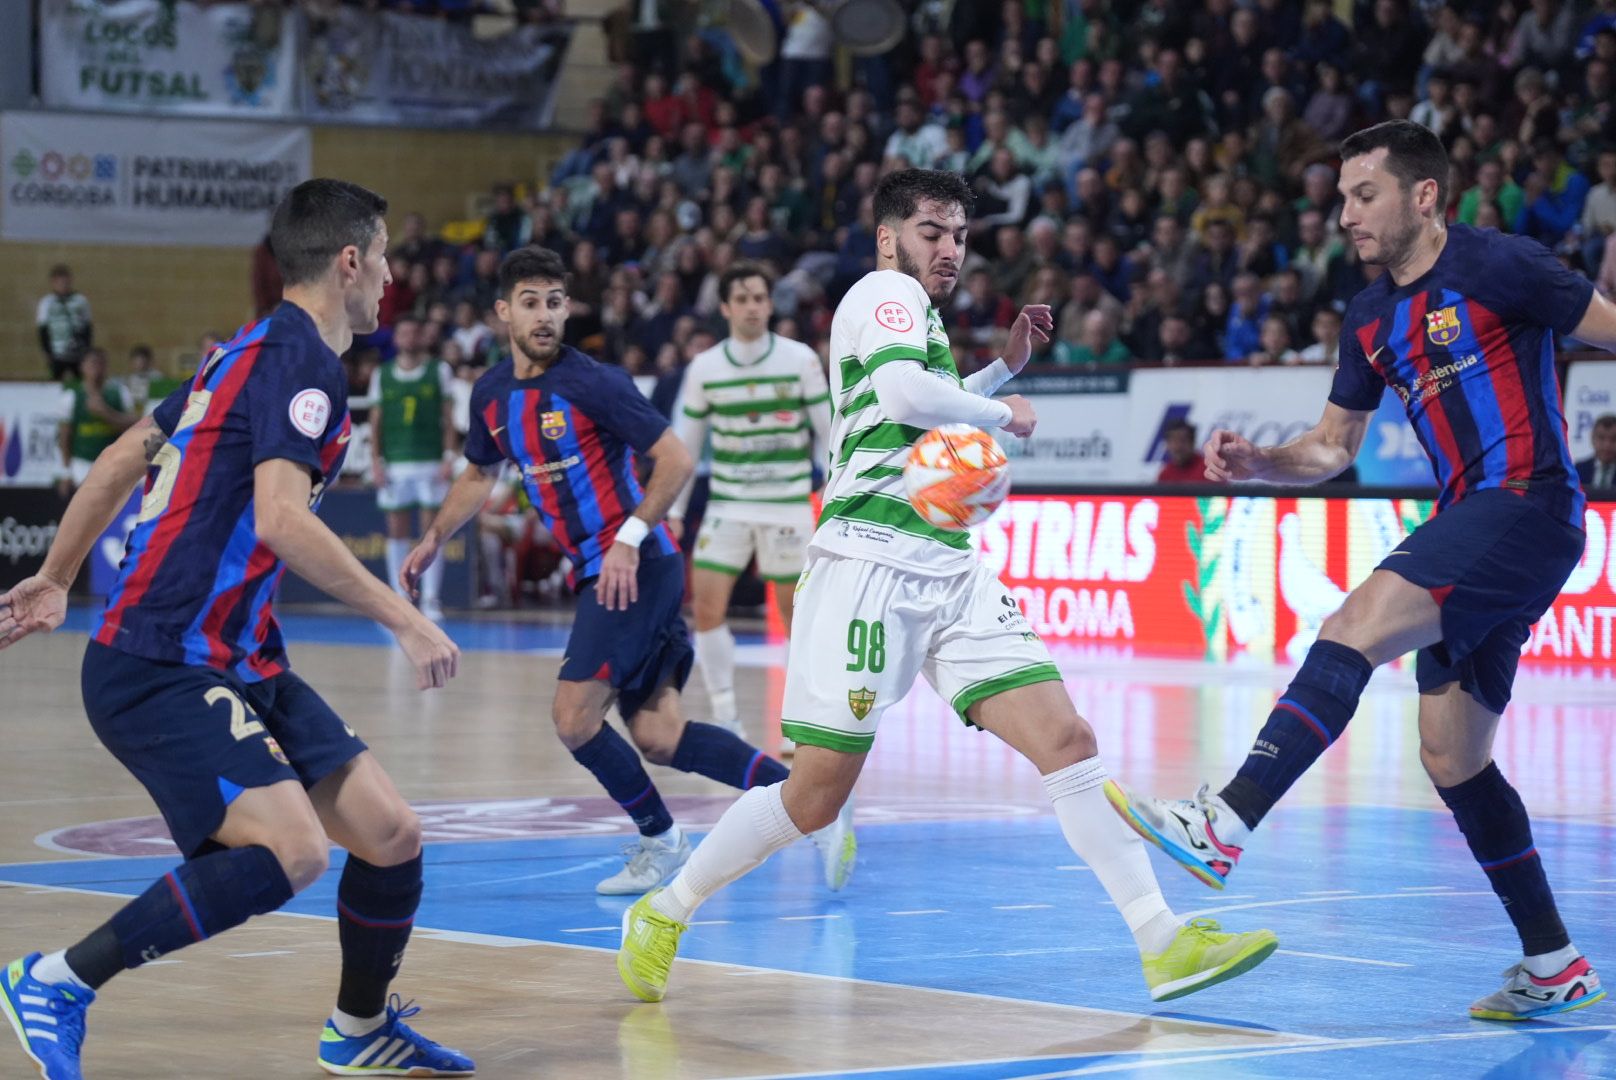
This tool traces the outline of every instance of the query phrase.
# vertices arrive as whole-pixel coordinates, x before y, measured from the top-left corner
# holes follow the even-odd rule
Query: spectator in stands
[[[1598,158],[1598,174],[1601,182],[1592,189],[1585,200],[1579,226],[1584,270],[1593,275],[1598,272],[1606,256],[1609,236],[1616,231],[1616,148],[1608,148],[1600,151]]]
[[[1338,363],[1339,340],[1342,323],[1342,314],[1332,307],[1326,306],[1318,309],[1314,315],[1311,324],[1312,343],[1298,354],[1298,362],[1304,364],[1327,364],[1333,367]]]
[[[71,268],[65,264],[58,264],[51,269],[49,275],[50,291],[36,304],[36,326],[51,378],[60,381],[79,378],[81,359],[93,344],[93,327],[89,302],[83,295],[75,290]]]
[[[1529,65],[1551,71],[1559,70],[1571,59],[1576,42],[1578,26],[1574,7],[1559,0],[1532,0],[1529,10],[1516,21],[1509,50],[1502,59],[1507,67]]]
[[[1592,455],[1576,463],[1578,478],[1586,489],[1606,491],[1616,487],[1616,414],[1606,413],[1596,418],[1591,433]]]
[[[1184,316],[1173,314],[1165,317],[1160,323],[1158,343],[1152,358],[1166,366],[1172,366],[1204,357],[1196,355],[1190,321]]]
[[[1197,447],[1197,434],[1195,426],[1185,420],[1173,420],[1163,427],[1164,463],[1158,473],[1157,482],[1164,484],[1197,484],[1210,483],[1205,474],[1205,462]]]
[[[71,387],[71,410],[59,429],[63,474],[58,486],[64,497],[83,484],[96,457],[141,417],[134,400],[121,384],[108,380],[108,362],[104,350],[90,346],[80,359],[81,381]]]
[[[1319,138],[1327,143],[1333,144],[1347,135],[1351,124],[1354,107],[1353,99],[1346,89],[1341,68],[1328,61],[1320,61],[1316,67],[1317,88],[1309,98],[1303,110],[1302,119]],[[1309,3],[1310,12],[1317,5]]]
[[[1263,318],[1260,332],[1259,347],[1246,358],[1252,366],[1294,365],[1300,362],[1300,354],[1292,347],[1293,337],[1289,324],[1283,316],[1271,313]]]
[[[1088,313],[1083,319],[1079,340],[1074,344],[1064,340],[1057,341],[1054,353],[1055,363],[1086,366],[1126,364],[1132,359],[1129,350],[1117,335],[1117,320],[1105,311],[1096,310]]]
[[[476,362],[484,361],[490,348],[495,342],[495,336],[483,321],[478,307],[471,300],[462,300],[455,305],[453,316],[455,328],[451,336],[463,356]]]
[[[1270,299],[1262,290],[1261,280],[1253,273],[1241,273],[1234,280],[1231,291],[1232,301],[1222,342],[1224,358],[1230,362],[1246,360],[1262,349],[1261,338],[1262,324],[1269,311]]]
[[[1546,135],[1534,145],[1533,168],[1523,189],[1526,204],[1515,222],[1514,231],[1534,238],[1554,249],[1579,220],[1590,185],[1588,179],[1564,161],[1559,143]]]
[[[1193,260],[1189,284],[1192,289],[1201,290],[1215,284],[1228,288],[1239,271],[1239,254],[1235,249],[1235,228],[1229,221],[1221,218],[1209,221],[1206,225],[1202,243]]]
[[[1511,224],[1519,218],[1525,202],[1523,190],[1505,173],[1503,165],[1497,158],[1480,161],[1477,169],[1475,185],[1464,191],[1460,198],[1456,218],[1460,223],[1473,226],[1477,224],[1477,210],[1482,203],[1492,203],[1497,207],[1505,224]]]
[[[483,236],[484,246],[502,256],[530,242],[532,237],[532,223],[528,214],[517,202],[514,190],[509,184],[498,184],[493,189],[493,207],[486,219]]]

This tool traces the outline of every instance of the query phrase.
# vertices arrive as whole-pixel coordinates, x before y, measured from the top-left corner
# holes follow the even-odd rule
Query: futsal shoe
[[[472,1060],[459,1052],[442,1046],[411,1029],[403,1021],[420,1013],[419,1006],[402,1004],[397,994],[391,996],[383,1026],[361,1037],[344,1036],[328,1019],[322,1033],[318,1061],[319,1066],[328,1074],[350,1076],[459,1077],[474,1075],[475,1065]]]
[[[1596,972],[1584,957],[1580,956],[1559,973],[1548,978],[1535,977],[1519,963],[1504,971],[1505,984],[1500,990],[1472,1004],[1468,1010],[1473,1019],[1508,1021],[1524,1021],[1576,1010],[1594,1004],[1606,996]]]
[[[853,828],[853,800],[850,796],[832,824],[811,834],[810,838],[819,852],[827,886],[833,892],[842,890],[850,879],[856,864],[857,852],[857,840]]]
[[[625,867],[616,874],[598,883],[595,890],[602,895],[640,895],[662,884],[689,859],[692,849],[688,836],[681,831],[678,843],[671,846],[655,838],[641,836],[636,843],[623,847],[623,853],[628,856]]]
[[[624,984],[640,999],[647,1002],[660,1002],[665,995],[672,964],[676,956],[680,939],[688,927],[656,910],[650,901],[662,890],[656,889],[640,898],[623,914],[621,943],[617,959],[617,970]]]
[[[75,986],[42,983],[28,974],[42,955],[36,952],[12,962],[0,975],[0,1003],[26,1054],[46,1080],[82,1080],[80,1058],[87,1008],[95,999],[95,992]]]
[[[1106,780],[1103,789],[1106,797],[1116,811],[1141,837],[1159,848],[1209,887],[1220,891],[1242,854],[1242,849],[1221,842],[1213,832],[1218,812],[1208,801],[1208,785],[1203,784],[1193,800],[1166,800],[1130,793],[1112,780]]]
[[[1197,919],[1180,928],[1174,941],[1162,953],[1142,955],[1143,970],[1154,1002],[1175,999],[1238,976],[1257,966],[1276,950],[1278,943],[1276,936],[1267,929],[1241,933],[1222,933],[1219,924],[1211,919]]]

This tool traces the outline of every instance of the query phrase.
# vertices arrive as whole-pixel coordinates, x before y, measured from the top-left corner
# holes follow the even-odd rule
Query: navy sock
[[[1342,644],[1323,640],[1315,642],[1284,695],[1280,698],[1235,779],[1219,795],[1249,828],[1255,828],[1277,801],[1343,732],[1355,711],[1373,669],[1364,655]]]
[[[95,990],[121,971],[131,969],[235,927],[253,916],[275,911],[293,897],[293,890],[281,865],[267,847],[253,846],[219,851],[181,864],[116,913],[107,923],[67,951],[66,961],[76,975]]]
[[[610,724],[605,723],[592,739],[572,751],[573,757],[594,775],[612,798],[629,814],[642,835],[652,836],[664,833],[673,826],[673,819],[635,750]]]
[[[785,780],[790,771],[780,762],[764,754],[731,732],[714,725],[692,721],[687,723],[671,762],[673,767],[682,771],[696,773],[744,790],[757,786],[767,786]]]
[[[354,1017],[372,1017],[383,1013],[389,985],[398,973],[422,893],[422,855],[392,867],[377,867],[349,853],[339,884],[337,905],[342,962],[337,1008]]]
[[[1543,866],[1532,839],[1529,818],[1519,796],[1491,761],[1479,774],[1453,787],[1436,789],[1449,809],[1519,934],[1526,956],[1552,952],[1570,945],[1570,938],[1559,916]]]

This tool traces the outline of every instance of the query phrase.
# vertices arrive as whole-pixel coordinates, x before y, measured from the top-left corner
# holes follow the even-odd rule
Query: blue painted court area
[[[687,959],[1091,1008],[1268,1030],[1289,1036],[1278,1045],[1244,1050],[1211,1041],[1205,1051],[1043,1057],[1030,1045],[1027,1058],[857,1073],[861,1080],[1000,1080],[1084,1076],[1291,1077],[1401,1074],[1408,1077],[1616,1077],[1616,1005],[1604,1002],[1555,1022],[1510,1027],[1468,1020],[1466,1005],[1499,985],[1499,973],[1517,957],[1514,933],[1448,816],[1413,810],[1330,807],[1279,811],[1271,818],[1226,893],[1214,893],[1157,858],[1169,899],[1181,913],[1218,916],[1231,928],[1271,927],[1281,938],[1281,951],[1253,975],[1163,1007],[1149,1002],[1126,929],[1087,870],[1078,865],[1049,817],[862,826],[860,870],[843,895],[826,893],[809,844],[785,852],[702,907],[681,951]],[[467,935],[490,935],[487,946],[534,941],[600,949],[600,979],[617,984],[611,956],[625,900],[597,899],[592,886],[618,860],[619,837],[430,844],[427,889],[417,926]],[[1593,962],[1616,972],[1616,933],[1610,914],[1616,887],[1613,829],[1599,824],[1540,821],[1535,828],[1568,925]],[[113,858],[0,866],[0,881],[134,895],[172,863],[161,858]],[[335,868],[287,910],[325,917],[335,908]]]

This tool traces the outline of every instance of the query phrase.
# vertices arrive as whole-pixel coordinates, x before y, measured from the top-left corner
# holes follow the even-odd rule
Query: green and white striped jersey
[[[685,374],[675,421],[678,434],[699,460],[704,436],[711,433],[710,501],[724,504],[726,516],[765,523],[799,521],[810,493],[815,440],[823,447],[829,432],[828,388],[819,355],[807,345],[771,334],[749,345],[728,339],[694,357]],[[670,513],[681,517],[690,491],[689,485]]]
[[[882,412],[870,376],[879,366],[896,361],[920,362],[929,373],[962,387],[941,318],[918,279],[893,269],[873,271],[852,286],[836,309],[831,328],[830,377],[832,402],[831,466],[824,494],[824,505],[811,547],[840,555],[865,559],[928,575],[949,576],[967,569],[975,561],[968,533],[937,529],[919,516],[907,499],[902,470],[911,446],[926,430],[894,422]]]

